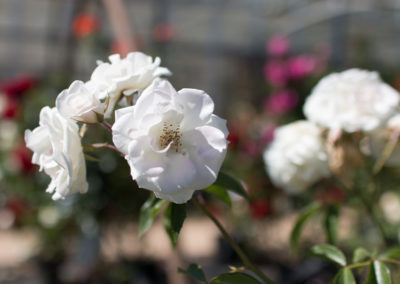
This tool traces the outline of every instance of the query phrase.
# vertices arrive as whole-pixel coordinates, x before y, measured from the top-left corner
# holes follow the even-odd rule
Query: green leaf
[[[396,246],[398,247],[395,247],[391,248],[384,252],[379,255],[379,258],[387,258],[396,259],[400,258],[400,247]]]
[[[345,266],[346,264],[346,260],[344,255],[343,252],[336,247],[328,244],[323,244],[321,245],[317,245],[312,248],[311,251],[315,256],[321,257],[327,259],[336,263],[340,265],[341,266]]]
[[[203,271],[201,266],[197,264],[190,264],[188,268],[186,270],[179,268],[178,267],[178,272],[188,275],[200,281],[207,283],[207,280],[205,275]]]
[[[368,284],[376,284],[376,279],[374,271],[373,263],[371,261],[371,263],[368,268],[368,271],[365,283]]]
[[[213,278],[211,281],[212,284],[215,283],[236,284],[258,284],[262,283],[260,282],[256,279],[248,274],[240,272],[237,272],[233,273],[228,273],[222,274]]]
[[[179,233],[182,227],[184,221],[186,217],[186,203],[182,204],[180,204],[170,203],[165,212],[164,217],[164,226],[167,233],[171,241],[173,247],[175,247],[178,239]]]
[[[298,246],[298,244],[301,232],[307,220],[321,209],[321,205],[317,203],[312,203],[307,207],[303,209],[291,233],[290,240],[292,250],[297,250]]]
[[[351,270],[344,268],[346,269],[341,269],[337,275],[336,275],[334,283],[337,284],[356,284],[354,276]]]
[[[220,171],[216,181],[214,184],[218,186],[222,187],[234,192],[248,200],[250,200],[245,189],[240,181],[230,175],[227,174]]]
[[[157,199],[154,195],[150,195],[152,196],[142,205],[140,212],[139,221],[139,237],[140,237],[150,228],[161,209],[162,207],[166,202],[165,200]]]
[[[211,185],[205,189],[205,191],[215,196],[219,199],[226,203],[230,208],[232,204],[231,199],[226,189],[220,186],[215,185]]]
[[[388,284],[392,283],[390,273],[390,271],[387,266],[383,263],[378,261],[374,261],[373,263],[375,276],[376,278],[376,282],[379,284]]]
[[[365,249],[360,247],[355,250],[353,254],[353,263],[359,263],[371,258],[371,253]]]
[[[379,261],[373,261],[369,267],[366,283],[369,284],[390,284],[392,283],[390,273],[390,271],[386,265]]]
[[[332,204],[327,208],[325,217],[324,222],[324,227],[327,238],[327,242],[330,244],[336,244],[338,236],[338,230],[339,210],[339,206],[336,204]]]

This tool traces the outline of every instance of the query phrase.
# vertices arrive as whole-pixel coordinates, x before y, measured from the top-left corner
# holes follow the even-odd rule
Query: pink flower
[[[253,157],[259,157],[261,154],[263,149],[261,147],[257,140],[250,140],[248,141],[247,141],[243,148],[245,152],[249,155]]]
[[[288,52],[289,48],[289,41],[287,38],[280,36],[275,36],[271,38],[270,38],[268,42],[267,43],[267,49],[268,55],[273,56],[282,56],[286,54]]]
[[[264,145],[265,145],[271,142],[274,138],[274,133],[276,126],[271,124],[264,125],[261,131],[261,140]]]
[[[285,85],[288,79],[288,75],[287,73],[286,66],[280,61],[277,60],[267,61],[264,67],[264,75],[266,79],[271,85],[276,86],[281,86]]]
[[[277,115],[284,114],[291,110],[297,105],[298,101],[298,95],[295,91],[291,90],[283,90],[271,94],[265,101],[264,104],[264,110],[269,113]]]
[[[315,57],[311,55],[299,55],[301,56],[296,56],[289,59],[287,63],[287,68],[289,77],[295,79],[301,79],[307,76],[313,72],[314,71],[315,71],[317,65],[317,61]]]

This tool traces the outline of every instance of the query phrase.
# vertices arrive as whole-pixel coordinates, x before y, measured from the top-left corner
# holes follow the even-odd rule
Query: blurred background
[[[290,251],[289,236],[299,208],[312,199],[340,202],[347,197],[341,188],[331,188],[293,198],[271,185],[265,172],[261,154],[273,137],[273,131],[278,125],[302,118],[302,104],[316,82],[327,73],[353,67],[379,70],[385,81],[396,88],[400,89],[400,2],[393,0],[372,1],[362,0],[323,1],[313,0],[100,0],[0,0],[0,283],[193,283],[177,271],[177,267],[186,267],[193,262],[201,263],[208,277],[227,271],[227,265],[240,265],[240,261],[211,223],[191,207],[176,250],[172,249],[160,219],[142,239],[137,238],[138,211],[149,193],[138,189],[130,178],[128,167],[123,159],[106,150],[98,150],[93,154],[99,162],[88,162],[89,193],[55,203],[45,192],[49,179],[30,163],[31,153],[24,146],[23,131],[37,126],[41,107],[54,103],[56,96],[74,80],[88,80],[98,60],[106,61],[110,54],[137,50],[162,59],[162,64],[174,73],[170,79],[177,90],[186,87],[204,89],[215,101],[216,113],[228,120],[230,148],[224,167],[244,180],[253,199],[251,205],[233,195],[232,211],[222,203],[205,195],[211,211],[219,217],[259,266],[280,283],[326,283],[336,271],[324,262],[300,257]],[[340,238],[350,243],[360,241],[353,230],[360,225],[358,213],[349,209],[342,212],[346,218],[340,218]],[[318,225],[310,224],[302,237],[306,243],[322,242],[324,237]],[[111,138],[99,127],[91,126],[92,133],[85,142],[101,142]],[[369,230],[360,240],[367,244],[376,240],[376,231]],[[400,198],[397,204],[389,215],[400,215]],[[398,218],[389,222],[400,223]]]

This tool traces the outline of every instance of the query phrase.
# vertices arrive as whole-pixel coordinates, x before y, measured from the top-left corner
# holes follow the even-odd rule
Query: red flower
[[[31,161],[32,157],[32,155],[31,151],[27,148],[26,148],[25,144],[19,144],[14,149],[12,154],[12,158],[14,161],[19,170],[23,173],[29,174],[30,173],[34,170],[34,166]]]
[[[270,200],[266,198],[262,198],[264,199],[259,199],[255,201],[252,202],[250,206],[251,214],[252,217],[256,219],[261,218],[271,213],[271,209]]]
[[[88,36],[97,31],[99,27],[99,22],[96,16],[93,15],[89,13],[79,13],[75,18],[73,22],[72,28],[73,32],[74,35],[79,38],[83,38]]]
[[[18,97],[24,93],[24,92],[33,87],[36,82],[36,81],[32,76],[28,75],[21,75],[16,77],[6,80],[0,82],[0,91],[5,93],[7,95],[12,98]]]
[[[14,99],[8,99],[5,107],[2,113],[2,117],[5,118],[12,119],[17,117],[20,111],[20,105],[18,101]]]
[[[161,23],[157,25],[156,25],[153,30],[153,36],[156,41],[161,42],[166,42],[170,40],[171,40],[174,35],[174,31],[172,25],[171,25],[167,23]]]

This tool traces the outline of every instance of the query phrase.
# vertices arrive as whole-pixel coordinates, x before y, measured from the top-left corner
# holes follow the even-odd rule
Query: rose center
[[[162,133],[160,136],[159,141],[159,147],[162,149],[166,148],[172,141],[171,149],[173,149],[177,152],[179,152],[181,145],[182,147],[181,138],[182,136],[180,131],[180,127],[179,125],[175,125],[171,123],[164,122],[163,124]]]

